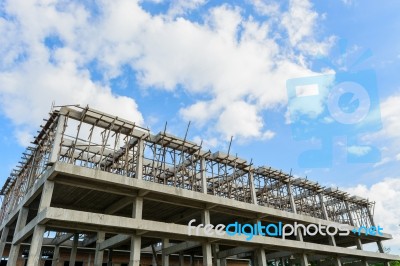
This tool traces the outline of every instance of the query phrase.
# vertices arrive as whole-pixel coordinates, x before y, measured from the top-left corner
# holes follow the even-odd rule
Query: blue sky
[[[400,169],[400,82],[397,75],[400,65],[400,20],[396,13],[400,8],[400,3],[395,1],[378,2],[370,0],[304,1],[297,0],[283,1],[211,1],[201,0],[168,2],[161,0],[131,1],[127,0],[107,1],[12,0],[0,2],[0,138],[2,149],[0,156],[0,180],[4,181],[47,114],[53,101],[58,105],[80,103],[133,120],[148,127],[155,133],[163,129],[167,121],[169,133],[183,136],[190,120],[189,138],[198,142],[202,140],[206,149],[227,151],[229,140],[233,136],[231,152],[260,166],[266,165],[312,179],[326,186],[335,186],[377,201],[377,219],[385,222],[390,231],[399,239],[400,185],[398,169]],[[365,87],[370,105],[367,113],[371,114],[364,122],[343,126],[327,109],[329,93],[294,104],[288,93],[287,81],[312,83],[322,76],[331,88],[348,79]],[[350,115],[365,102],[365,98],[356,99],[347,94],[336,104]],[[302,152],[321,146],[321,139],[326,142],[325,156],[317,156],[307,163],[301,161]],[[393,246],[394,251],[399,252],[400,240],[395,240]],[[301,113],[308,126],[302,125]],[[347,162],[351,157],[358,163]]]

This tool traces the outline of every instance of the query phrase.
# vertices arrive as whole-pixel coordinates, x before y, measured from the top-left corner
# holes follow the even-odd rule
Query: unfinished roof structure
[[[316,224],[341,226],[350,230],[363,226],[367,227],[374,226],[373,213],[373,203],[337,189],[325,188],[314,182],[287,174],[269,167],[257,167],[238,157],[218,152],[205,151],[196,143],[162,132],[156,135],[132,122],[87,107],[65,106],[52,111],[32,144],[24,153],[21,161],[1,188],[2,204],[0,215],[1,232],[0,251],[7,265],[110,265],[268,265],[367,265],[374,262],[387,263],[399,257],[385,253],[381,242],[392,238],[389,234],[313,235],[298,234],[286,238],[256,235],[249,241],[242,235],[210,235],[201,230],[196,234],[189,235],[189,222],[194,219],[193,227],[199,224],[263,223],[274,224]],[[379,252],[365,251],[362,246],[368,243],[376,243]]]

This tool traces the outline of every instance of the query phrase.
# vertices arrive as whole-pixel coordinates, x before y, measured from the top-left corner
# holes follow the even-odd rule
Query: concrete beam
[[[112,248],[126,242],[131,239],[131,236],[129,235],[116,235],[116,236],[109,238],[100,243],[99,248],[99,250],[103,250],[107,249]]]
[[[3,226],[9,226],[17,219],[19,212],[19,210],[23,208],[23,207],[27,207],[42,191],[44,182],[49,178],[50,178],[57,174],[57,173],[54,169],[54,164],[50,169],[46,170],[42,175],[42,177],[38,179],[31,189],[27,191],[25,195],[22,199],[20,203],[11,212],[8,216],[3,222],[0,227],[1,230],[5,227]]]
[[[277,252],[266,254],[266,260],[269,260],[277,258],[288,257],[294,254],[292,252],[284,251],[280,251],[278,252]]]
[[[46,210],[45,210],[38,214],[38,215],[19,231],[18,232],[14,234],[14,237],[12,243],[14,245],[18,245],[32,234],[35,228],[39,223],[43,223],[43,222],[45,219],[46,214]]]
[[[77,230],[79,229],[86,230],[96,230],[103,229],[112,233],[124,231],[128,234],[134,230],[141,230],[148,231],[147,235],[157,237],[161,232],[165,235],[169,235],[175,239],[180,239],[184,240],[192,238],[194,236],[188,236],[188,226],[161,222],[138,219],[93,213],[62,209],[50,207],[44,211],[43,220],[50,220],[49,223],[56,227],[57,224]],[[386,260],[399,260],[398,256],[387,254],[363,251],[340,247],[335,247],[326,245],[307,242],[301,242],[294,240],[271,238],[267,238],[263,236],[254,236],[251,242],[253,246],[262,245],[268,247],[274,247],[274,249],[291,250],[295,250],[298,252],[313,252],[318,249],[321,254],[337,255],[339,254],[352,257],[368,257]],[[221,236],[216,235],[213,229],[214,235],[210,237],[200,230],[198,237],[206,241],[212,240],[215,241],[224,241],[238,244],[240,242],[245,245],[249,245],[244,236],[229,236],[225,235]]]
[[[113,214],[120,210],[124,208],[133,202],[134,198],[133,197],[137,195],[132,194],[132,197],[124,197],[121,199],[115,202],[106,208],[104,212],[106,214]]]
[[[195,204],[201,202],[204,204],[214,204],[219,207],[226,208],[229,210],[236,210],[244,214],[243,215],[252,213],[256,217],[260,215],[264,215],[273,216],[277,219],[281,218],[283,220],[307,224],[311,223],[325,225],[334,225],[338,226],[342,224],[321,219],[305,215],[297,214],[264,206],[260,206],[255,204],[236,201],[232,206],[232,200],[189,190],[181,189],[179,192],[179,201],[186,206],[190,206],[191,203]],[[119,188],[115,190],[121,189],[132,190],[126,194],[138,189],[151,192],[153,194],[165,195],[172,199],[171,195],[176,195],[177,188],[133,178],[130,178],[119,175],[87,168],[67,164],[55,163],[55,171],[63,172],[63,176],[66,176],[65,180],[71,179],[66,175],[78,177],[83,180],[82,183],[88,188],[97,183],[108,184]],[[369,238],[384,239],[391,239],[392,235],[384,233],[384,236],[368,236]],[[344,225],[351,231],[355,227]]]
[[[92,244],[93,242],[94,244],[97,240],[97,235],[98,234],[94,235],[88,238],[85,238],[82,243],[82,246],[85,247]]]
[[[217,258],[225,258],[237,255],[251,251],[252,251],[256,248],[252,247],[236,247],[234,248],[218,252],[217,254]]]
[[[162,249],[162,251],[163,253],[168,255],[176,253],[174,254],[176,254],[183,251],[197,247],[201,246],[202,243],[201,242],[193,241],[186,241],[188,242],[184,242]]]
[[[58,237],[56,237],[50,242],[53,244],[57,246],[65,242],[66,241],[70,240],[74,235],[73,233],[67,233]]]

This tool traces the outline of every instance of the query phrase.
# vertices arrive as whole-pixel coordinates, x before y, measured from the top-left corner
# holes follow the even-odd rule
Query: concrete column
[[[41,258],[41,251],[43,239],[43,235],[45,231],[45,226],[39,224],[35,226],[30,247],[30,248],[27,266],[34,266],[38,265]],[[38,214],[46,208],[50,206],[50,204],[54,188],[54,181],[47,181],[43,185],[43,187],[40,202],[38,209]]]
[[[211,244],[209,243],[203,243],[202,246],[203,262],[203,266],[207,266],[212,265],[212,253]],[[204,225],[209,224],[210,224],[210,211],[206,209],[202,211],[202,222]]]
[[[142,179],[143,177],[143,164],[144,146],[144,141],[143,139],[139,139],[137,145],[137,152],[136,177],[138,179]]]
[[[190,259],[189,264],[190,266],[194,266],[194,255],[192,254],[190,254]]]
[[[152,265],[155,266],[153,265],[157,266],[158,265],[157,260],[157,254],[155,250],[154,245],[151,245],[152,253]]]
[[[156,265],[157,266],[158,265],[157,262],[157,258],[154,254],[152,257],[152,264],[153,266]]]
[[[169,255],[165,254],[163,250],[162,255],[162,266],[169,266]],[[164,238],[162,241],[162,249],[164,249],[168,247],[169,247],[169,239]]]
[[[25,207],[22,207],[19,211],[18,217],[15,229],[14,235],[20,231],[21,229],[25,227],[28,215],[29,209]],[[11,247],[9,255],[9,259],[7,263],[8,266],[12,266],[17,264],[17,262],[19,255],[20,248],[20,244],[11,244]]]
[[[220,265],[223,266],[227,266],[227,262],[226,258],[222,258],[221,260],[220,258]]]
[[[103,261],[104,251],[99,249],[100,243],[102,243],[105,239],[105,232],[98,232],[97,235],[96,245],[96,249],[94,261],[94,266],[102,266]]]
[[[362,260],[361,263],[362,266],[369,266],[368,262],[366,260]]]
[[[219,259],[218,260],[217,255],[219,251],[219,246],[218,244],[214,244],[212,245],[213,261],[213,265],[216,266],[221,266],[221,259]]]
[[[113,249],[112,248],[108,250],[108,257],[107,266],[111,266],[113,265],[112,260],[113,253]]]
[[[129,265],[132,266],[139,266],[140,262],[141,248],[141,237],[137,235],[133,235],[132,237],[131,235],[131,241],[130,260]],[[134,201],[133,204],[132,214],[132,218],[141,219],[142,219],[143,203],[143,197],[141,197],[137,196]]]
[[[300,254],[300,260],[301,266],[306,266],[310,265],[308,263],[308,259],[305,253],[301,253],[303,254]]]
[[[52,266],[57,266],[58,260],[59,262],[60,250],[60,246],[58,245],[56,245],[54,249],[53,256]]]
[[[43,241],[43,237],[45,230],[45,226],[43,225],[36,225],[34,230],[30,247],[28,260],[27,265],[28,266],[35,266],[40,265],[41,255],[41,250]]]
[[[75,266],[76,257],[77,251],[78,242],[79,238],[79,234],[75,232],[73,240],[73,245],[71,249],[69,264],[69,266]]]
[[[292,190],[291,184],[289,183],[287,183],[287,189],[289,196],[290,204],[292,209],[295,214],[297,214],[296,206]],[[308,259],[306,254],[304,253],[302,253],[300,257],[301,265],[304,266],[308,266]],[[299,241],[303,242],[303,236],[300,228],[298,228],[298,230],[296,238]]]
[[[140,264],[141,246],[141,237],[139,236],[132,236],[131,238],[131,242],[130,259],[129,266],[139,266]]]
[[[367,208],[367,210],[368,216],[370,220],[371,226],[376,226],[375,221],[374,223],[373,215],[371,213],[369,208]],[[383,245],[381,240],[379,240],[375,243],[377,243],[378,249],[380,253],[385,253]],[[384,266],[390,266],[389,262],[383,262]]]
[[[2,231],[1,237],[0,240],[0,259],[3,255],[5,246],[9,231],[9,227],[7,226],[5,226]]]
[[[252,266],[255,266],[255,257],[256,255],[254,251],[252,256],[250,256],[250,260],[249,258],[250,262],[249,264]]]
[[[255,250],[255,265],[258,266],[267,266],[266,258],[264,249],[260,248]]]
[[[141,219],[142,219],[143,205],[143,197],[140,197],[138,196],[134,199],[132,213],[132,218]]]
[[[179,254],[179,266],[184,266],[184,255],[181,251]]]
[[[54,182],[52,181],[46,180],[43,186],[42,193],[38,210],[38,214],[39,213],[46,208],[50,206],[52,196],[54,188]]]
[[[62,140],[62,135],[64,128],[65,119],[66,119],[64,115],[60,115],[58,119],[57,126],[53,143],[53,145],[49,158],[49,162],[52,163],[57,162],[59,154],[61,144]]]

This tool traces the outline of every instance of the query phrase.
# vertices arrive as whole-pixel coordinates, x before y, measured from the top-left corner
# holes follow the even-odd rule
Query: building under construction
[[[286,237],[257,235],[248,241],[244,235],[216,234],[216,229],[192,231],[191,236],[188,224],[192,221],[194,227],[200,224],[252,224],[257,223],[277,225],[288,224],[335,226],[349,230],[374,227],[372,202],[336,189],[323,187],[309,180],[297,178],[269,167],[255,167],[247,161],[232,155],[204,150],[196,143],[162,132],[155,135],[132,122],[89,108],[74,106],[65,106],[52,111],[29,148],[25,151],[19,164],[7,179],[1,190],[2,204],[0,216],[1,230],[0,249],[2,256],[1,265],[136,265],[259,265],[367,265],[378,262],[388,265],[399,257],[385,253],[381,242],[392,238],[388,233],[381,234],[351,233],[345,236],[322,234],[307,235],[299,233]],[[369,243],[375,243],[377,251],[367,251],[362,247]]]

